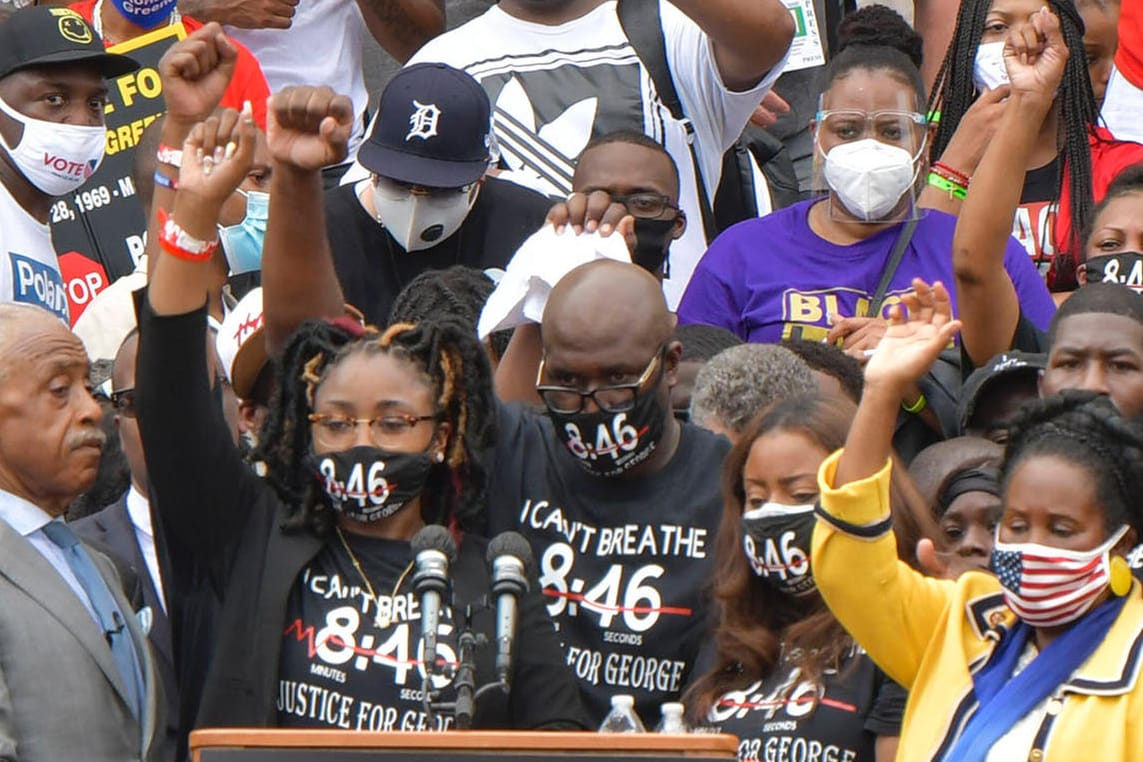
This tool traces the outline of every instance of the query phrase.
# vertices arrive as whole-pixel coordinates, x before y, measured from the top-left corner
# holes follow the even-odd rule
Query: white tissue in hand
[[[576,235],[569,226],[560,234],[549,224],[525,241],[513,257],[494,291],[489,297],[481,314],[477,330],[481,339],[498,330],[508,329],[527,322],[540,322],[551,288],[571,270],[583,264],[599,259],[611,259],[630,263],[630,255],[624,237],[617,232],[605,238],[596,233]]]

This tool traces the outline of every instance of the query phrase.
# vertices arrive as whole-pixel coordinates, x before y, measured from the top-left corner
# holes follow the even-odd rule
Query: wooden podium
[[[733,735],[600,734],[588,732],[516,732],[452,731],[440,733],[422,732],[383,732],[379,733],[318,730],[248,729],[204,729],[190,733],[191,762],[400,762],[459,759],[468,762],[541,762],[555,758],[566,758],[580,762],[609,762],[616,760],[636,759],[645,762],[683,759],[702,762],[736,760],[738,741]]]

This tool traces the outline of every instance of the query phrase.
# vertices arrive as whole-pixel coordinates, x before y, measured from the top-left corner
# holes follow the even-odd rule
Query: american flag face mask
[[[1006,605],[1022,620],[1033,627],[1052,627],[1070,623],[1084,614],[1109,584],[1111,579],[1110,550],[1127,534],[1128,526],[1124,525],[1104,543],[1090,551],[1071,551],[1033,543],[1004,543],[995,539],[991,562],[992,567],[1002,585]]]

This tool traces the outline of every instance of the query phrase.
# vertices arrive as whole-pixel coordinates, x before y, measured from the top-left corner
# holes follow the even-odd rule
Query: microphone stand
[[[456,699],[451,702],[430,702],[430,695],[428,689],[430,679],[427,674],[424,682],[426,689],[424,694],[426,709],[431,721],[435,719],[434,712],[452,713],[454,719],[454,728],[460,730],[466,730],[471,728],[477,700],[484,694],[487,688],[500,687],[500,683],[489,684],[476,691],[476,676],[475,653],[478,647],[487,644],[487,638],[481,633],[474,632],[471,625],[473,609],[468,605],[465,612],[464,626],[457,636],[458,653],[458,663],[452,685],[456,690]]]

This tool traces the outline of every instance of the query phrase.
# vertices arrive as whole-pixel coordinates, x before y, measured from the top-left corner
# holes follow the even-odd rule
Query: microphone
[[[423,657],[427,674],[437,674],[437,635],[442,605],[450,586],[448,576],[449,565],[456,560],[457,550],[454,540],[446,528],[438,525],[430,525],[421,529],[411,540],[415,567],[413,583],[415,593],[419,598],[421,606]]]
[[[109,647],[113,647],[113,637],[119,635],[126,628],[126,624],[120,616],[119,611],[112,611],[112,619],[115,626],[111,629],[105,630],[104,635]]]
[[[487,549],[486,558],[491,570],[491,592],[496,601],[496,636],[497,652],[495,664],[497,679],[507,686],[511,666],[512,650],[519,600],[529,589],[529,579],[534,570],[534,560],[530,546],[526,539],[516,532],[507,531],[497,535],[490,543]]]

